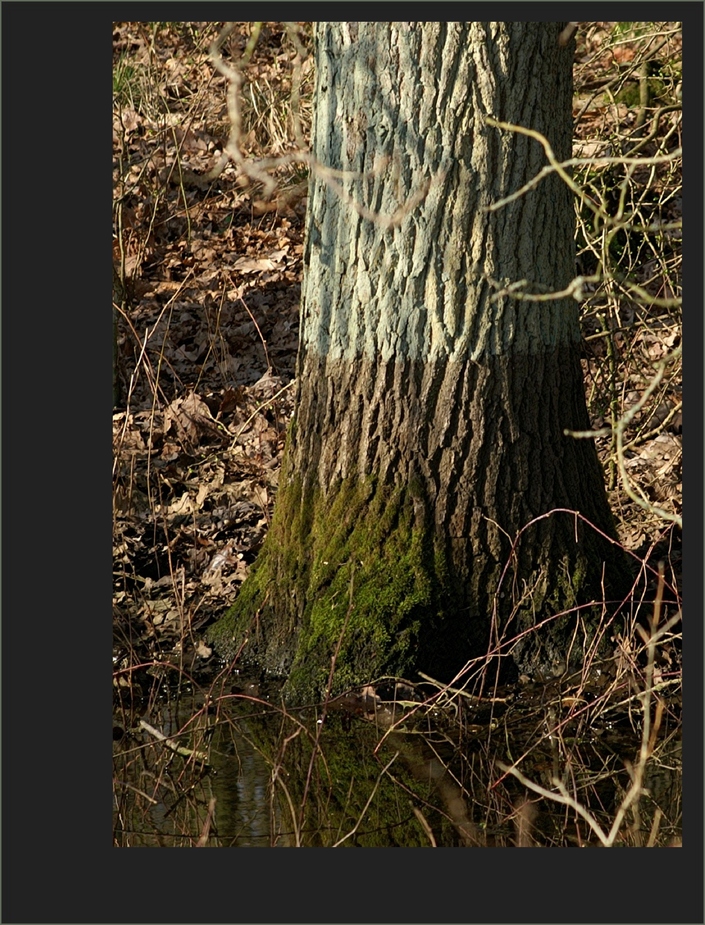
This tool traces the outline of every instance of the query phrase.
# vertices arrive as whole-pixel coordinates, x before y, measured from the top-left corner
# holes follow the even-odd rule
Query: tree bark
[[[549,617],[569,611],[510,647],[515,661],[523,670],[558,669],[580,658],[594,631],[579,605],[604,598],[604,582],[619,582],[620,566],[608,542],[571,513],[554,513],[523,531],[512,553],[513,539],[529,522],[555,509],[577,511],[609,537],[615,535],[594,443],[565,436],[565,430],[589,429],[582,379],[577,302],[571,299],[517,300],[507,288],[522,281],[522,291],[540,295],[563,290],[575,274],[572,192],[555,173],[495,212],[487,208],[532,180],[547,163],[537,139],[488,126],[486,117],[536,130],[546,136],[559,160],[571,157],[572,54],[557,42],[564,23],[320,23],[315,26],[316,80],[312,154],[324,168],[311,171],[295,416],[289,434],[273,523],[260,557],[227,618],[217,626],[213,638],[229,653],[240,649],[269,671],[289,675],[288,690],[302,696],[324,690],[335,654],[334,690],[387,673],[410,674],[416,667],[446,678],[501,638],[510,639]]]

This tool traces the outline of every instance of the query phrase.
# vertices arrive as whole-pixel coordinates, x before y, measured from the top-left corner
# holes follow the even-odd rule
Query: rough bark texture
[[[607,534],[614,533],[594,444],[566,437],[563,430],[589,427],[580,365],[577,305],[572,300],[520,301],[496,290],[524,280],[524,291],[543,293],[563,290],[574,274],[574,216],[570,191],[555,174],[497,212],[486,207],[522,187],[547,164],[537,140],[487,126],[485,115],[543,132],[560,160],[571,156],[571,53],[557,45],[562,23],[321,23],[316,26],[316,108],[312,147],[318,162],[343,174],[313,172],[310,189],[296,416],[290,431],[274,522],[255,568],[214,638],[226,652],[239,649],[270,671],[288,674],[290,692],[321,693],[338,643],[335,689],[385,673],[411,673],[415,667],[446,676],[488,647],[492,614],[496,633],[515,634],[552,615],[602,596],[603,561],[615,561],[607,544],[568,513],[555,513],[524,532],[500,589],[499,584],[517,530],[556,507],[577,510]],[[524,669],[555,666],[580,657],[587,624],[572,613],[525,637],[512,653]],[[619,571],[609,564],[607,580]]]

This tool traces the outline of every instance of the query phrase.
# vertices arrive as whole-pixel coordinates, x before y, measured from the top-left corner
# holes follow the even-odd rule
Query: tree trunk
[[[603,563],[608,562],[607,581],[619,574],[610,544],[571,513],[554,513],[524,531],[512,554],[512,541],[530,521],[557,508],[577,511],[610,537],[614,530],[594,444],[564,434],[589,428],[580,361],[577,303],[571,299],[517,300],[505,288],[523,280],[522,291],[538,294],[563,290],[575,274],[572,192],[555,173],[496,212],[486,208],[519,189],[547,165],[543,148],[536,139],[487,125],[487,116],[545,134],[559,160],[571,157],[572,52],[557,43],[564,23],[317,23],[316,80],[312,154],[326,169],[311,172],[296,407],[289,435],[273,524],[259,558],[228,617],[213,632],[220,649],[252,658],[269,671],[289,675],[289,691],[302,695],[323,691],[337,650],[334,690],[384,674],[410,674],[416,667],[446,678],[500,638],[508,640],[547,617],[572,610],[510,646],[522,669],[559,668],[580,658],[592,631],[578,605],[603,598]]]

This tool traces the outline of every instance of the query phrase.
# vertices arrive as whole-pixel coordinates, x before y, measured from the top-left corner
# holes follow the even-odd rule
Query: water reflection
[[[585,706],[543,690],[472,707],[460,702],[454,712],[388,704],[363,693],[322,710],[294,711],[276,705],[276,693],[258,696],[227,693],[183,696],[149,707],[147,720],[140,710],[116,712],[115,725],[128,731],[114,743],[115,787],[114,844],[125,847],[290,847],[297,846],[352,847],[399,846],[408,847],[595,846],[623,813],[614,845],[678,845],[681,834],[681,761],[680,724],[675,703],[662,709],[658,740],[645,767],[641,796],[625,808],[640,744],[638,716],[607,714],[596,719]]]

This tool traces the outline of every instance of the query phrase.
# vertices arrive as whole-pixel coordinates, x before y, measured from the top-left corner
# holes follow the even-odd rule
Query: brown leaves
[[[201,433],[217,433],[218,429],[213,420],[208,406],[193,392],[189,392],[185,398],[177,398],[166,407],[163,417],[163,432],[166,437],[173,428],[178,438],[184,445],[188,445],[193,448],[198,444]]]
[[[190,183],[190,175],[205,175],[217,162],[229,133],[224,79],[214,71],[207,52],[220,27],[212,23],[155,24],[117,23],[114,28],[116,86],[113,124],[115,217],[113,259],[121,310],[118,326],[118,368],[123,396],[114,416],[114,539],[115,599],[122,615],[115,627],[135,646],[140,639],[153,650],[179,643],[228,606],[252,564],[271,517],[285,432],[292,408],[293,390],[286,388],[293,375],[298,344],[298,307],[303,235],[302,213],[273,211],[255,218],[259,184],[244,180],[230,164],[210,185]],[[253,81],[253,104],[269,114],[269,126],[258,123],[255,111],[244,110],[251,153],[263,147],[262,128],[276,129],[280,94],[291,87],[279,79],[290,61],[281,61],[283,26],[267,25],[245,74]],[[296,190],[306,185],[294,164],[281,171],[282,186]],[[243,52],[249,38],[249,24],[240,24],[231,37],[232,53]]]

